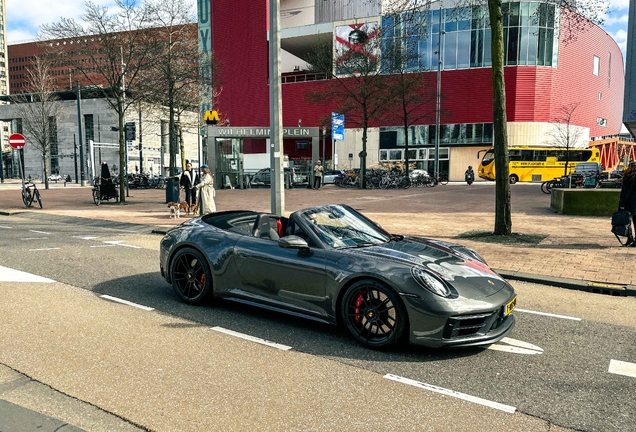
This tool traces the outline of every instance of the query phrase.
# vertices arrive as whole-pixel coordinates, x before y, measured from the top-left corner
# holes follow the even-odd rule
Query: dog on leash
[[[179,210],[188,215],[190,214],[190,207],[186,201],[182,201],[179,205]]]
[[[180,218],[180,203],[170,202],[166,204],[168,205],[167,206],[170,210],[170,218],[174,218],[176,219]]]

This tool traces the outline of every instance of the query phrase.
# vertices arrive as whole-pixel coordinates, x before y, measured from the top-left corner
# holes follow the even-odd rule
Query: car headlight
[[[448,286],[444,282],[427,272],[417,267],[412,267],[411,272],[413,277],[418,283],[420,285],[428,290],[433,293],[442,297],[451,297],[452,293]]]

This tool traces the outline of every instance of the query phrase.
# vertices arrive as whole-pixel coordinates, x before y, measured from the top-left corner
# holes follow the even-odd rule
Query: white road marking
[[[51,248],[43,248],[33,249],[29,249],[29,251],[43,251],[56,250],[60,250],[60,248],[58,247],[55,247]]]
[[[41,237],[37,238],[25,238],[21,239],[24,241],[25,240],[40,240],[49,239],[46,237]]]
[[[281,350],[288,350],[292,349],[292,347],[272,342],[259,338],[247,335],[237,332],[220,327],[217,326],[210,329],[243,339],[261,344],[275,348]]]
[[[42,231],[32,230],[28,230],[31,232],[37,233],[50,235],[52,233]]]
[[[500,410],[509,413],[514,413],[517,409],[515,407],[488,400],[451,390],[402,377],[390,374],[386,374],[384,378],[410,385],[449,396],[454,397],[474,403]]]
[[[611,359],[608,371],[610,373],[622,375],[630,377],[636,378],[636,363],[625,362]]]
[[[86,240],[90,240],[95,239],[100,237],[96,236],[73,236],[73,238],[76,238]]]
[[[28,273],[6,267],[0,266],[0,282],[31,282],[52,283],[56,281],[50,279]]]
[[[545,351],[543,349],[535,345],[522,341],[506,337],[500,341],[503,345],[499,343],[491,345],[487,348],[493,350],[506,352],[518,354],[523,354],[532,355],[541,354]]]
[[[125,300],[114,297],[107,295],[101,295],[102,298],[116,302],[139,308],[146,311],[151,311],[155,309],[150,307],[149,307],[138,304]]]
[[[110,247],[114,247],[118,245],[111,244],[107,244],[105,245],[93,245],[89,247],[93,248]]]
[[[124,240],[118,240],[114,241],[104,241],[104,243],[119,246],[134,248],[141,249],[141,247],[137,246],[130,245],[124,244],[123,243]]]
[[[0,226],[0,229],[12,229],[12,227],[4,226]]]
[[[515,311],[518,312],[534,314],[546,316],[563,319],[578,321],[581,321],[581,318],[574,317],[541,312],[535,311],[516,308]]]

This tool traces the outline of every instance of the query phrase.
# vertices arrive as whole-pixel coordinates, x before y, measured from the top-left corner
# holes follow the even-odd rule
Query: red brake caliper
[[[205,273],[201,275],[200,282],[198,288],[201,290],[203,290],[204,285],[205,287],[205,282],[206,278],[205,277]]]
[[[363,304],[364,300],[363,296],[364,292],[363,292],[359,294],[358,295],[354,303],[355,308],[354,311],[355,315],[356,315],[354,319],[359,324],[363,318],[359,315],[361,314],[360,306]]]

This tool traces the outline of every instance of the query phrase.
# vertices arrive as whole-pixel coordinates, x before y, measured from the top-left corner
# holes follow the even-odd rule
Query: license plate
[[[504,316],[508,316],[515,308],[516,307],[517,297],[515,297],[509,302],[505,305],[504,306]]]

